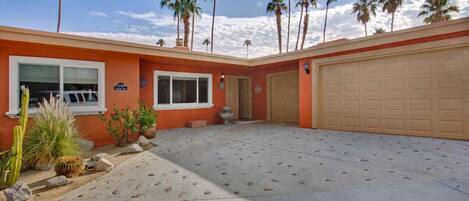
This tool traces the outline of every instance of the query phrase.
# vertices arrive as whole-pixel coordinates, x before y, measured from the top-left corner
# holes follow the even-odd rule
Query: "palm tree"
[[[429,23],[434,23],[447,21],[451,20],[451,13],[454,12],[458,13],[459,11],[459,7],[448,2],[448,0],[425,0],[425,1],[421,7],[422,11],[418,14],[419,18],[421,16],[428,16],[424,18],[424,22],[428,24]]]
[[[214,30],[215,18],[216,4],[216,0],[213,0],[213,4],[212,17],[211,34],[211,43],[210,41],[211,47],[211,52],[213,55],[213,48],[214,34]]]
[[[305,0],[299,0],[296,5],[296,7],[300,7],[301,8],[300,17],[298,28],[296,44],[295,49],[296,52],[298,49],[299,40],[300,36],[302,20],[303,16],[304,8],[304,4]]]
[[[180,15],[182,19],[184,26],[184,47],[188,47],[189,38],[190,24],[189,19],[190,21],[191,15],[196,15],[200,16],[201,8],[196,5],[195,0],[179,0],[180,4]]]
[[[376,15],[376,11],[377,5],[376,0],[359,0],[359,2],[354,3],[353,6],[352,14],[356,14],[357,16],[357,20],[363,24],[364,24],[365,32],[365,36],[367,36],[367,24],[369,21],[371,17],[371,15],[375,16]]]
[[[310,5],[316,7],[317,5],[317,1],[315,0],[304,0],[304,2],[303,4],[305,8],[304,24],[303,31],[302,41],[301,46],[301,50],[302,48],[303,50],[308,28],[309,18],[308,9]]]
[[[288,23],[287,38],[286,52],[289,52],[289,48],[290,36],[291,18],[291,0],[288,0]]]
[[[246,58],[249,58],[249,46],[253,45],[252,44],[251,40],[247,39],[245,40],[243,45],[246,46],[246,52],[247,50],[246,54]]]
[[[156,45],[159,45],[161,47],[165,46],[166,44],[165,40],[163,39],[159,39],[156,43]]]
[[[374,35],[382,33],[383,33],[387,32],[382,28],[375,28],[375,30]]]
[[[193,49],[193,45],[194,39],[193,41],[194,35],[195,23],[196,13],[192,13],[192,26],[191,33],[192,31],[191,36],[191,52]],[[195,0],[193,1],[196,7],[197,7],[197,0]]]
[[[162,8],[167,7],[171,10],[173,11],[173,15],[174,17],[177,21],[177,42],[180,38],[180,13],[181,11],[180,0],[161,0],[160,3],[160,7]]]
[[[338,0],[326,0],[326,8],[325,19],[324,23],[323,36],[323,44],[326,40],[326,29],[327,25],[328,11],[330,4]]]
[[[391,20],[391,32],[393,32],[394,19],[395,13],[398,7],[401,7],[403,3],[403,0],[379,0],[379,3],[383,4],[382,10],[392,15]]]
[[[62,0],[59,0],[58,3],[58,18],[57,29],[57,33],[58,33],[60,32],[61,20],[62,2]]]
[[[282,32],[281,23],[281,19],[282,11],[288,10],[287,9],[287,7],[283,0],[271,0],[271,2],[269,2],[266,8],[266,12],[269,13],[275,13],[276,17],[277,29],[278,38],[279,48],[279,52],[281,55],[282,51],[282,43],[281,30]]]
[[[206,47],[206,53],[208,53],[208,47],[211,43],[210,38],[209,40],[208,38],[204,40],[202,44],[203,45],[207,46]]]

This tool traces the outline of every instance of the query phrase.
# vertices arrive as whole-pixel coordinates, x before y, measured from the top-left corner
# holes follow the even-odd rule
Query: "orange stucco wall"
[[[312,74],[311,70],[313,69],[311,65],[311,60],[305,59],[307,60],[301,60],[298,65],[299,81],[299,126],[302,128],[311,128],[312,126]],[[309,74],[308,75],[304,69],[304,66],[305,62],[309,64],[310,70]]]
[[[81,60],[105,62],[105,104],[107,109],[111,110],[114,105],[121,107],[129,106],[134,107],[138,107],[139,89],[139,58],[135,55],[114,53],[110,52],[87,50],[72,48],[13,42],[7,41],[0,41],[0,138],[0,149],[4,149],[11,145],[12,137],[12,129],[17,123],[19,119],[12,119],[4,115],[8,110],[8,106],[9,57],[10,55],[42,57]],[[96,115],[91,115],[87,116],[77,116],[77,126],[81,134],[86,138],[95,141],[97,146],[112,143],[112,138],[106,132],[103,124]],[[123,82],[128,85],[128,91],[114,91],[113,86],[119,82]]]
[[[219,89],[221,73],[223,73],[227,76],[231,75],[246,76],[250,76],[249,72],[247,68],[244,70],[240,68],[226,67],[214,67],[201,65],[196,67],[191,66],[177,65],[160,64],[157,62],[142,62],[140,66],[141,77],[148,81],[146,85],[140,89],[141,98],[148,105],[153,105],[154,101],[153,91],[154,89],[154,71],[158,70],[161,71],[186,72],[197,73],[212,74],[212,94],[214,107],[206,109],[190,109],[168,110],[158,110],[158,123],[157,127],[160,129],[185,127],[190,120],[207,120],[209,124],[213,124],[221,122],[218,116],[218,113],[226,103],[225,89]]]

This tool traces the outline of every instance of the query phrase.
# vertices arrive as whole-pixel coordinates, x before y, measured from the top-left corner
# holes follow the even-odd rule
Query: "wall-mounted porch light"
[[[310,72],[310,64],[307,62],[305,62],[304,65],[304,69],[306,74],[309,74]]]
[[[224,72],[222,72],[220,78],[220,82],[224,82],[225,78],[225,76]]]
[[[223,71],[220,76],[220,81],[219,88],[220,90],[224,90],[224,86],[225,74]]]

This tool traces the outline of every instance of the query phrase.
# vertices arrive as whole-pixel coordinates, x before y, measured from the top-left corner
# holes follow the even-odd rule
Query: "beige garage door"
[[[270,121],[281,122],[298,122],[299,95],[298,90],[298,84],[299,84],[297,71],[291,71],[287,72],[283,72],[268,75],[269,88]]]
[[[384,58],[321,66],[319,70],[319,128],[330,129],[375,132],[383,133],[429,136],[446,138],[469,139],[469,47],[389,57]]]

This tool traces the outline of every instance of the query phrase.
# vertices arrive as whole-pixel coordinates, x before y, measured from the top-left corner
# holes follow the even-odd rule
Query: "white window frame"
[[[60,74],[59,83],[60,91],[60,95],[62,95],[64,91],[63,77],[64,67],[85,68],[98,69],[98,106],[67,106],[75,115],[87,115],[98,114],[107,111],[105,107],[105,62],[98,62],[77,60],[61,59],[37,57],[15,56],[9,56],[9,110],[6,115],[13,118],[16,117],[19,112],[19,94],[20,90],[19,81],[19,65],[22,64],[50,65],[59,66]],[[37,112],[37,109],[30,108],[28,113],[33,114]]]
[[[212,78],[212,74],[192,73],[179,72],[161,71],[154,71],[154,104],[153,108],[156,110],[167,110],[190,109],[194,109],[213,108],[213,101],[212,96],[213,98],[212,82],[213,82]],[[197,78],[197,84],[196,88],[197,92],[197,103],[173,103],[172,91],[173,83],[173,77],[182,77]],[[170,104],[158,104],[158,76],[170,76]],[[199,85],[198,78],[208,78],[208,103],[199,103]]]

